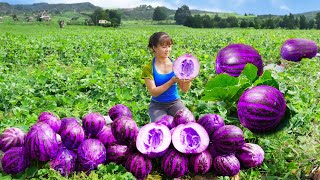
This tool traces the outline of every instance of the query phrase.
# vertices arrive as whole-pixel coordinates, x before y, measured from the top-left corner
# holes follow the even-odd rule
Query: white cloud
[[[281,10],[292,11],[286,4],[286,3],[281,0],[271,0],[271,3],[273,7],[281,9]]]

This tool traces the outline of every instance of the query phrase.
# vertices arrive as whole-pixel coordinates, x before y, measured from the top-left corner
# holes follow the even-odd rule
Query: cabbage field
[[[190,89],[187,93],[179,92],[184,103],[190,110],[196,119],[208,113],[218,114],[224,118],[225,125],[235,125],[243,131],[244,138],[247,143],[259,144],[264,151],[264,160],[261,166],[253,168],[242,168],[237,177],[244,179],[315,179],[320,177],[320,123],[320,58],[304,59],[300,62],[292,62],[281,59],[280,48],[285,41],[290,38],[304,38],[313,40],[320,46],[320,31],[314,30],[280,30],[230,29],[194,29],[181,26],[167,25],[125,25],[115,29],[111,28],[80,26],[67,26],[61,29],[57,25],[25,24],[0,24],[0,133],[10,127],[17,127],[26,132],[36,123],[40,114],[47,111],[56,114],[59,118],[72,117],[80,119],[90,112],[99,112],[106,117],[110,108],[118,104],[124,104],[131,110],[133,120],[141,127],[149,122],[147,107],[150,101],[150,97],[141,75],[143,66],[151,60],[152,56],[147,47],[149,36],[156,31],[165,31],[174,39],[174,45],[171,55],[174,59],[189,52],[200,61],[200,73],[194,80]],[[281,62],[285,63],[285,70],[281,72],[270,70],[272,81],[277,83],[286,101],[287,111],[279,126],[269,133],[254,133],[241,125],[238,118],[236,110],[237,101],[228,99],[216,101],[205,99],[205,89],[208,81],[216,76],[215,63],[217,53],[223,48],[232,43],[241,43],[250,45],[260,52],[264,65]],[[111,163],[100,166],[90,174],[76,173],[70,175],[68,179],[136,179],[121,165]],[[42,162],[33,162],[24,173],[9,175],[1,171],[0,179],[67,179]],[[205,175],[198,175],[188,173],[180,179],[231,179],[231,177],[215,176],[212,171]],[[153,167],[147,179],[172,179],[164,175],[159,166],[158,162],[153,162]],[[225,93],[229,90],[226,86]]]

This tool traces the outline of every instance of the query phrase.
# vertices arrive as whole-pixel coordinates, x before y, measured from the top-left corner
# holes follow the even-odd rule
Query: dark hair
[[[165,32],[157,32],[153,34],[152,34],[149,39],[148,47],[153,51],[153,47],[159,45],[172,45],[173,43],[173,41],[169,35]]]

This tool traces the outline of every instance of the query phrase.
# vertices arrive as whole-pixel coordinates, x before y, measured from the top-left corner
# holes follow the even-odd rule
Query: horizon
[[[228,13],[247,14],[262,15],[279,15],[294,14],[298,14],[315,11],[319,11],[320,8],[316,9],[318,7],[320,7],[320,1],[312,0],[308,0],[307,2],[303,2],[291,0],[268,0],[264,1],[254,0],[209,0],[205,1],[201,0],[176,0],[174,1],[160,0],[156,2],[151,0],[110,0],[107,2],[100,0],[88,0],[84,1],[72,0],[32,0],[28,1],[24,0],[5,0],[7,1],[0,0],[0,2],[7,3],[11,5],[30,5],[39,3],[58,4],[66,4],[83,3],[88,2],[96,6],[108,9],[113,8],[111,9],[133,8],[138,7],[142,5],[151,5],[152,7],[163,6],[173,10],[177,9],[183,5],[187,5],[190,10],[198,10],[211,12]],[[265,8],[258,8],[263,7]]]

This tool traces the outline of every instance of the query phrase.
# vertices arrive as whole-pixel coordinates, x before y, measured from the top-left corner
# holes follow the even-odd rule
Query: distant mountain
[[[308,19],[310,19],[315,18],[317,13],[320,13],[320,10],[316,11],[312,11],[298,14],[293,15],[295,16],[299,16],[303,15]]]

